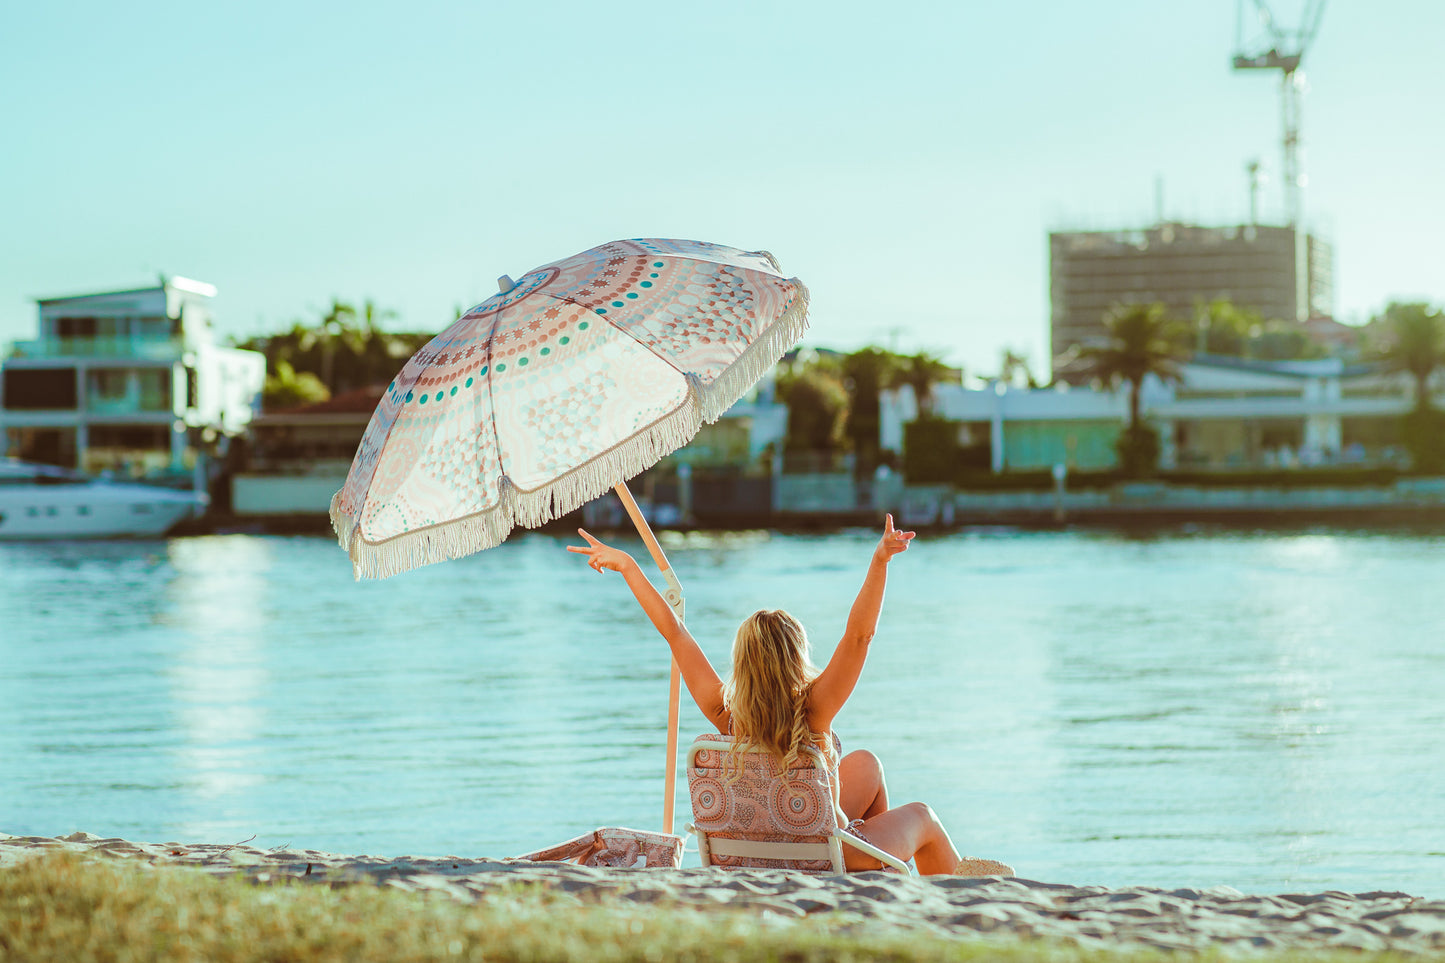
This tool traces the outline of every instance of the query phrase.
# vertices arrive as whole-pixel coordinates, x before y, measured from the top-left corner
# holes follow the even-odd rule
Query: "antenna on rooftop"
[[[1296,314],[1301,319],[1308,318],[1309,312],[1307,246],[1303,221],[1303,194],[1304,178],[1300,166],[1300,136],[1302,99],[1305,91],[1304,76],[1300,68],[1304,53],[1318,32],[1327,0],[1307,0],[1299,28],[1292,31],[1279,27],[1265,0],[1238,0],[1236,48],[1233,64],[1234,70],[1280,70],[1282,79],[1283,165],[1287,223],[1295,230],[1296,258]],[[1251,7],[1264,34],[1264,40],[1257,39],[1248,47],[1245,35],[1246,6]],[[1266,49],[1260,49],[1265,42],[1271,45]]]

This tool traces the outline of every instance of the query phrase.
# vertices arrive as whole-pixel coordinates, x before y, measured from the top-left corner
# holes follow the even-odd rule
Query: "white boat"
[[[0,460],[0,539],[64,539],[118,537],[153,537],[162,535],[181,521],[203,510],[209,500],[205,494],[93,477],[62,468],[7,458]]]

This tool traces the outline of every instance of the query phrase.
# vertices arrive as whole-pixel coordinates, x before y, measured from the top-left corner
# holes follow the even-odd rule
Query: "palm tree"
[[[1026,384],[1029,389],[1037,389],[1039,384],[1031,368],[1026,354],[1014,351],[1011,347],[1004,347],[1002,354],[1000,372],[997,380],[1012,385],[1017,374],[1022,373]]]
[[[893,380],[896,369],[896,356],[880,348],[869,346],[849,354],[842,361],[843,382],[850,399],[844,430],[856,456],[855,471],[866,478],[877,466],[879,455],[879,391]]]
[[[1445,474],[1445,413],[1432,406],[1430,381],[1435,370],[1445,364],[1445,315],[1424,303],[1392,303],[1371,325],[1377,333],[1377,343],[1372,353],[1387,371],[1407,373],[1415,380],[1415,406],[1402,420],[1402,439],[1410,453],[1413,467],[1418,472],[1434,475]]]
[[[1166,382],[1179,382],[1180,366],[1189,354],[1183,343],[1181,325],[1169,317],[1163,303],[1122,305],[1114,308],[1104,322],[1110,340],[1106,345],[1083,347],[1081,355],[1090,362],[1093,376],[1113,388],[1121,382],[1129,384],[1129,428],[1133,430],[1140,426],[1140,404],[1142,385],[1147,376],[1152,375]]]
[[[1388,371],[1406,373],[1414,377],[1416,411],[1431,409],[1430,379],[1436,369],[1445,365],[1445,315],[1424,303],[1392,303],[1387,306],[1383,315],[1374,320],[1384,330],[1374,354]]]
[[[933,386],[951,375],[953,371],[942,359],[928,352],[920,353],[902,358],[893,378],[895,385],[908,384],[913,390],[920,418],[925,418],[933,413]]]
[[[1179,382],[1180,366],[1187,355],[1182,326],[1169,317],[1163,304],[1117,305],[1104,320],[1110,338],[1106,345],[1085,347],[1080,354],[1089,362],[1094,377],[1114,388],[1122,381],[1129,385],[1129,424],[1117,443],[1121,465],[1126,473],[1133,475],[1151,472],[1157,462],[1159,444],[1157,434],[1140,420],[1142,382],[1151,374],[1165,382]]]

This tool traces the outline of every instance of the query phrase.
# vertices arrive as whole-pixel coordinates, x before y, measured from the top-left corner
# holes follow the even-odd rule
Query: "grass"
[[[1005,963],[1167,959],[1163,954],[1140,950],[1104,952],[1042,942],[962,940],[868,928],[847,932],[837,916],[788,921],[744,911],[705,911],[615,899],[589,902],[536,887],[515,887],[472,904],[363,883],[339,887],[308,883],[253,884],[239,877],[221,880],[199,870],[58,855],[37,858],[0,871],[0,962],[57,963],[168,961],[319,963],[326,961],[616,961],[785,961],[1001,961]],[[1271,954],[1249,957],[1269,963],[1297,960],[1404,960],[1399,955],[1343,954]]]

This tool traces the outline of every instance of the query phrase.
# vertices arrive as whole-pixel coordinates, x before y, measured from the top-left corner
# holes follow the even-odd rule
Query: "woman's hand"
[[[886,563],[893,556],[907,550],[916,533],[912,531],[895,531],[892,515],[888,513],[885,517],[885,530],[875,550],[874,558]]]
[[[606,545],[588,533],[579,527],[578,532],[587,543],[587,546],[567,546],[567,551],[587,555],[589,567],[599,572],[606,570],[624,572],[628,567],[637,565],[630,555],[618,549]]]

